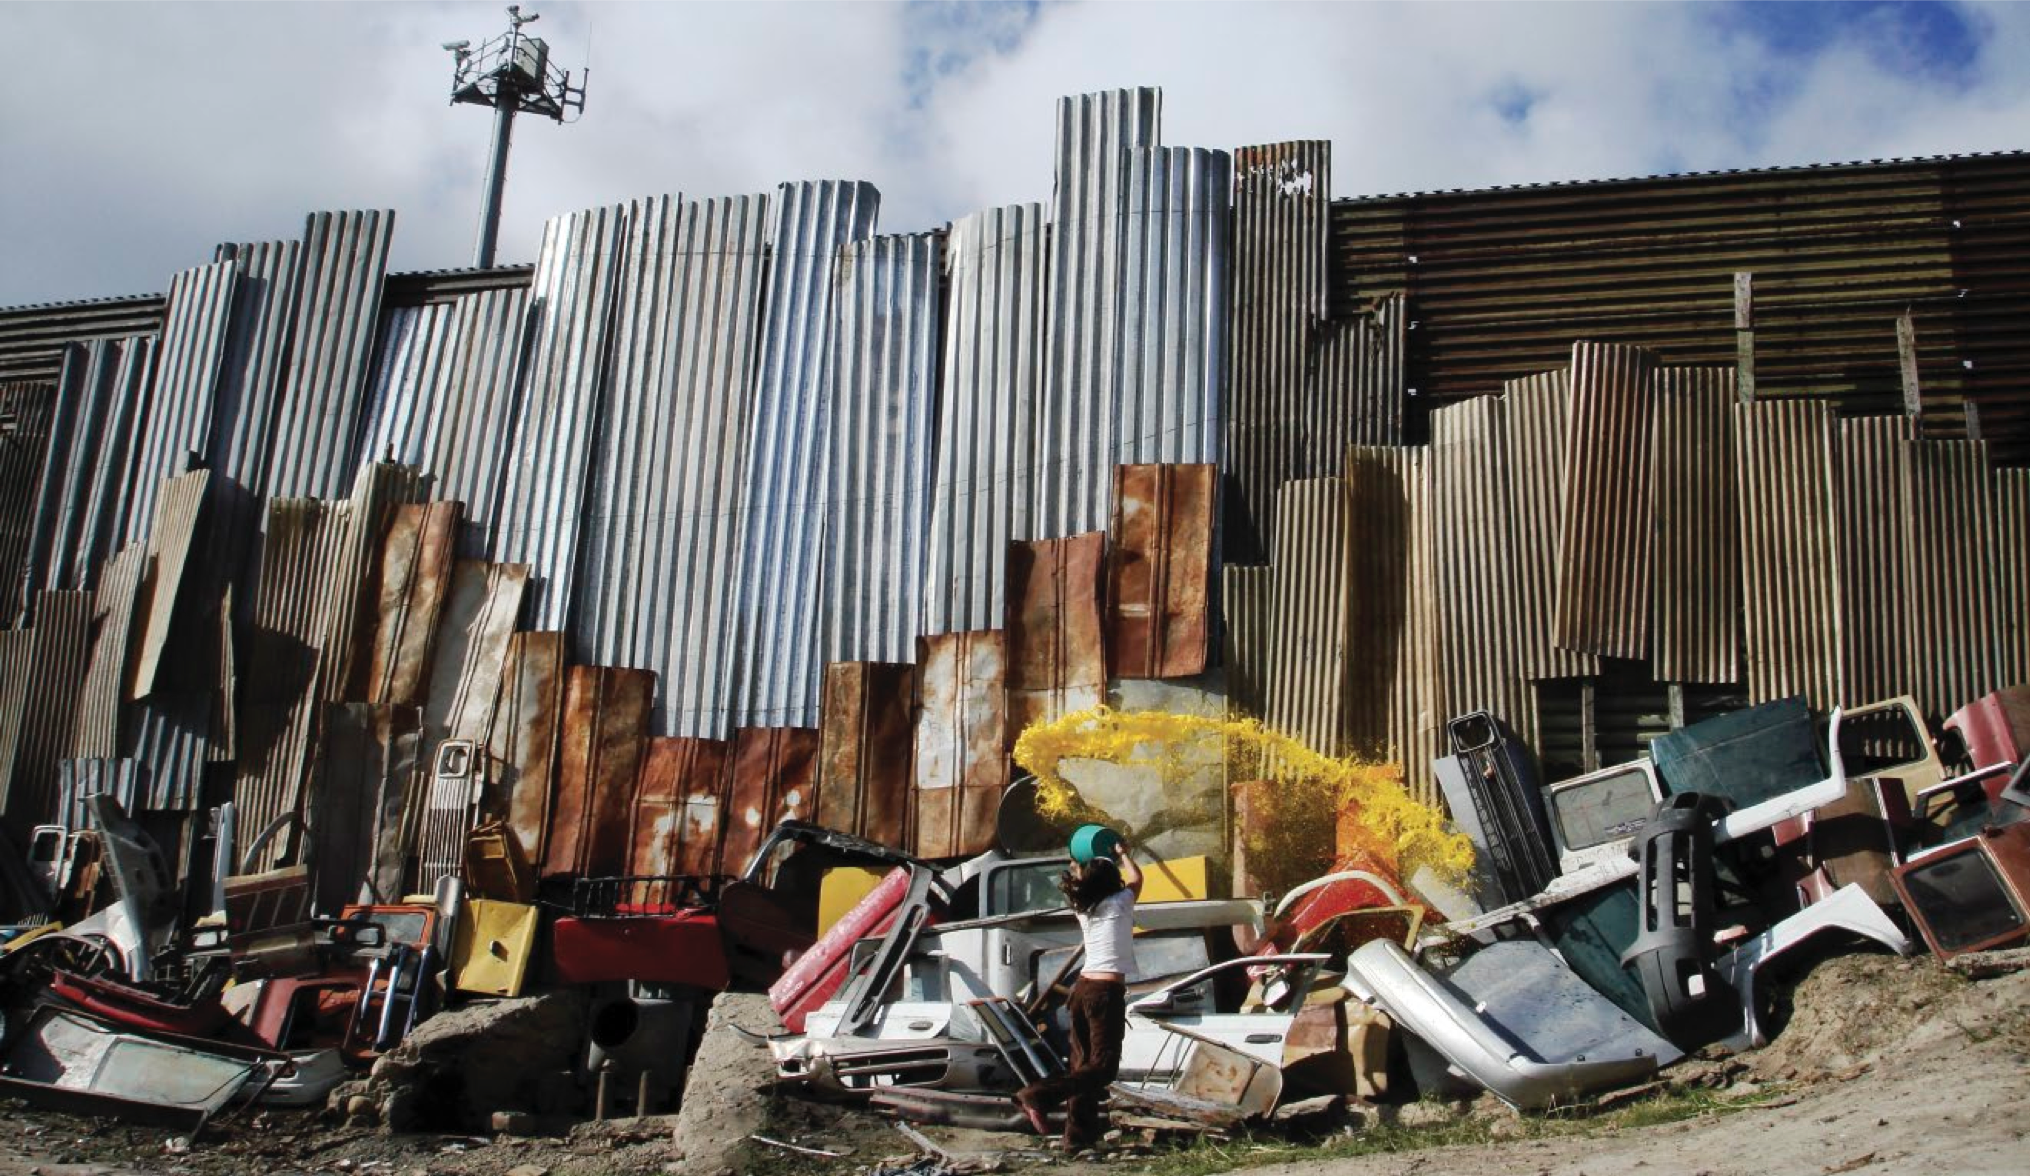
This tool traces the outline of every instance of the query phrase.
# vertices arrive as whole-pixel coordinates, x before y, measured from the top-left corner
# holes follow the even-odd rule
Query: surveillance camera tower
[[[469,41],[445,42],[442,47],[454,55],[455,67],[450,101],[491,107],[497,112],[473,265],[486,269],[493,265],[514,115],[525,112],[542,115],[562,124],[571,111],[582,112],[589,70],[583,71],[576,86],[569,71],[558,70],[550,61],[545,41],[522,33],[523,26],[539,19],[538,13],[522,14],[519,4],[506,7],[511,26],[508,32],[473,49]]]

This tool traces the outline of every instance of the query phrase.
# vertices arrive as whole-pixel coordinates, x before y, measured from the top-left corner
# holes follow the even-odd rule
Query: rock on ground
[[[547,1077],[570,1067],[585,1036],[586,1003],[582,992],[561,991],[528,998],[471,1005],[436,1015],[416,1028],[405,1041],[375,1062],[365,1083],[344,1083],[332,1093],[331,1109],[357,1122],[363,1109],[386,1130],[398,1132],[428,1129],[486,1131],[496,1111],[534,1109]]]
[[[764,1035],[782,1031],[765,994],[721,993],[713,1002],[709,1022],[688,1075],[674,1133],[677,1155],[673,1172],[681,1176],[715,1176],[727,1170],[744,1171],[749,1135],[765,1130],[776,1074],[769,1050],[744,1039],[731,1025]]]

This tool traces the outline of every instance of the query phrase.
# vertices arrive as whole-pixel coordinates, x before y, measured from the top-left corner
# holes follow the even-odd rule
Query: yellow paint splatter
[[[1081,817],[1082,801],[1059,771],[1065,759],[1085,759],[1152,770],[1170,790],[1224,759],[1228,781],[1244,790],[1249,808],[1243,836],[1251,870],[1265,889],[1280,891],[1336,868],[1366,868],[1400,880],[1424,865],[1455,881],[1472,866],[1473,849],[1465,837],[1450,828],[1443,814],[1413,799],[1405,789],[1400,765],[1325,755],[1248,717],[1227,719],[1154,711],[1119,711],[1101,706],[1030,727],[1017,739],[1016,762],[1037,778],[1038,809],[1049,818]]]

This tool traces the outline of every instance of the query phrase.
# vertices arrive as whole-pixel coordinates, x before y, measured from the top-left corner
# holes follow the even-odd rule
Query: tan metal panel
[[[1430,587],[1435,581],[1429,458],[1424,447],[1355,447],[1348,450],[1347,475],[1350,515],[1354,521],[1350,680],[1347,692],[1347,733],[1351,749],[1399,760],[1412,793],[1430,804],[1437,796],[1429,762],[1443,747],[1444,685],[1439,651],[1437,607]]]
[[[319,694],[327,701],[360,694],[371,655],[376,605],[375,568],[388,524],[397,506],[426,498],[421,470],[391,463],[369,462],[358,469],[347,505],[344,529],[331,571],[330,602],[320,646],[324,654],[319,669]]]
[[[923,637],[918,644],[918,702],[915,738],[916,784],[912,822],[915,853],[929,859],[980,853],[992,844],[998,800],[1009,781],[1007,694],[1006,688],[1007,638],[1000,630],[986,630]]]
[[[93,639],[80,700],[80,714],[72,749],[73,758],[115,758],[122,754],[120,718],[130,651],[130,643],[147,555],[144,545],[134,542],[110,559],[101,575],[95,597]]]
[[[1023,729],[1098,705],[1103,700],[1107,675],[1100,611],[1100,582],[1105,553],[1105,535],[1098,532],[1057,539],[1010,543],[1008,550],[1007,669],[1007,738],[1010,749]]]
[[[2016,684],[2000,678],[1999,654],[2004,640],[1997,611],[1998,551],[1991,468],[1985,441],[1905,441],[1904,511],[1910,546],[1911,590],[1907,632],[1912,696],[1935,722],[1999,687]]]
[[[1825,710],[1838,701],[1837,676],[1841,628],[1833,499],[1834,417],[1827,404],[1801,401],[1760,401],[1734,407],[1738,451],[1737,480],[1741,527],[1745,655],[1749,702],[1760,703],[1802,693],[1814,709]]]
[[[1188,465],[1121,465],[1116,470],[1107,559],[1105,638],[1111,676],[1123,678],[1173,678],[1197,675],[1206,668],[1209,628],[1208,605],[1219,469],[1209,464]]]
[[[2001,592],[1998,602],[2004,640],[1999,667],[2003,681],[2013,684],[2030,683],[2030,469],[1996,470],[1996,497],[1998,582]]]
[[[719,873],[719,851],[732,745],[725,741],[677,737],[649,739],[633,800],[633,825],[627,874],[638,876],[705,875]]]
[[[1730,683],[1739,681],[1740,574],[1731,407],[1735,398],[1734,371],[1716,368],[1662,367],[1654,376],[1653,481],[1654,559],[1654,677],[1669,682]]]
[[[1655,354],[1641,348],[1581,341],[1573,345],[1564,454],[1563,502],[1555,638],[1560,647],[1637,660],[1648,655],[1651,569],[1650,425]]]
[[[1427,583],[1436,595],[1445,719],[1484,710],[1496,715],[1531,744],[1535,742],[1534,692],[1521,672],[1509,485],[1501,473],[1509,464],[1501,399],[1481,396],[1433,412],[1429,464],[1433,581]]]
[[[1270,631],[1264,713],[1265,723],[1330,756],[1344,748],[1350,612],[1350,568],[1348,486],[1341,478],[1321,478],[1286,482],[1277,493],[1277,532],[1273,543]]]
[[[814,795],[809,820],[899,849],[910,844],[908,824],[914,769],[915,666],[905,663],[833,662],[826,667],[821,742]]]
[[[784,819],[806,819],[812,801],[821,733],[813,728],[740,728],[735,733],[732,768],[721,845],[719,874],[741,875],[771,830]]]
[[[93,599],[88,591],[39,592],[33,602],[35,625],[27,631],[26,665],[7,668],[24,676],[15,706],[19,718],[9,757],[0,761],[7,778],[0,808],[16,845],[27,845],[26,829],[52,819],[58,808],[58,763],[68,757],[75,730],[89,644]]]
[[[1840,421],[1839,526],[1842,633],[1840,687],[1841,700],[1850,705],[1892,698],[1905,693],[1911,686],[1911,651],[1908,641],[1912,562],[1903,504],[1907,464],[1904,444],[1917,435],[1916,422],[1900,414]]]
[[[1240,714],[1259,718],[1263,713],[1271,636],[1272,568],[1228,566],[1222,569],[1222,601],[1225,617],[1223,644],[1230,706]]]
[[[1507,476],[1513,513],[1513,541],[1517,564],[1513,585],[1518,595],[1517,614],[1521,672],[1530,679],[1582,677],[1600,673],[1596,655],[1559,648],[1554,637],[1560,536],[1563,524],[1563,486],[1568,372],[1562,369],[1507,382],[1504,394],[1508,454]]]
[[[156,502],[156,512],[148,538],[150,571],[145,591],[147,601],[142,617],[134,660],[130,697],[138,699],[155,692],[164,682],[158,679],[158,670],[189,581],[197,573],[190,560],[207,502],[211,471],[200,470],[165,480]]]
[[[449,596],[441,614],[424,707],[425,754],[445,739],[468,739],[485,744],[510,639],[515,627],[530,574],[529,565],[460,560],[454,565]]]
[[[568,671],[561,731],[561,769],[541,871],[544,876],[618,876],[626,870],[633,836],[633,803],[655,686],[655,674],[643,670],[577,666]]]
[[[557,751],[565,688],[566,636],[561,631],[515,633],[509,641],[502,671],[500,689],[489,733],[488,753],[493,765],[494,797],[488,808],[491,815],[505,814],[510,834],[515,837],[525,861],[538,864],[544,857],[556,776]]]
[[[460,525],[461,504],[453,502],[399,505],[381,546],[371,656],[367,666],[366,699],[381,705],[421,705],[439,618],[448,593]]]

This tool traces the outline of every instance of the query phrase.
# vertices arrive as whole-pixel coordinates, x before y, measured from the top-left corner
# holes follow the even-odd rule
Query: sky
[[[2030,118],[2030,4],[1834,3],[1009,3],[527,3],[555,60],[589,82],[584,114],[572,125],[517,119],[498,260],[532,261],[546,217],[665,192],[697,197],[768,191],[790,179],[866,179],[880,188],[882,232],[926,231],[982,207],[1050,199],[1054,102],[1061,95],[1134,85],[1164,88],[1164,144],[1222,148],[1292,139],[1331,139],[1336,197],[2023,148]],[[209,261],[217,242],[296,238],[312,210],[394,208],[396,271],[463,267],[471,263],[492,112],[448,103],[452,40],[484,41],[506,30],[504,6],[490,3],[12,3],[0,7],[0,307],[161,291],[176,271]]]

